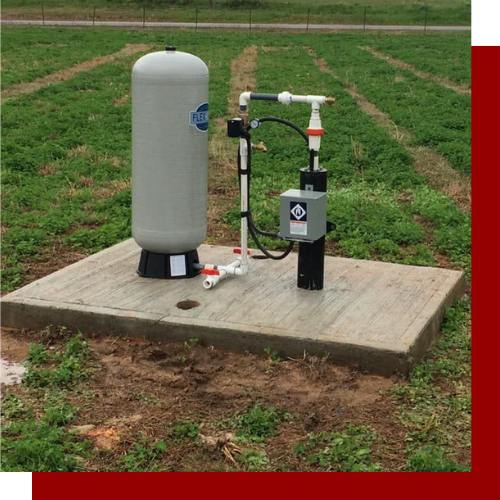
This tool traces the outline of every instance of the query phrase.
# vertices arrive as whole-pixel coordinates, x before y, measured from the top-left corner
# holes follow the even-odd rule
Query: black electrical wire
[[[309,147],[309,138],[306,132],[305,132],[299,127],[291,121],[285,119],[274,117],[265,117],[257,120],[261,123],[268,122],[274,122],[285,125],[291,128],[301,135],[304,140]],[[314,160],[318,153],[314,150],[312,148],[309,152],[309,165],[310,171],[314,171]],[[259,230],[258,233],[262,234]]]
[[[292,122],[285,119],[274,117],[263,117],[265,118],[260,118],[257,120],[261,123],[270,122],[274,122],[282,124],[291,128],[300,134],[306,142],[307,145],[309,145],[309,138],[307,134],[302,129]]]
[[[268,258],[274,260],[281,260],[287,257],[293,249],[295,242],[291,241],[285,251],[279,255],[273,255],[260,243],[258,235],[274,238],[280,238],[279,234],[261,230],[255,225],[250,206],[251,163],[252,153],[252,148],[250,135],[247,131],[245,138],[247,142],[248,155],[247,158],[247,174],[248,178],[247,187],[248,210],[246,215],[248,223],[248,228],[253,240],[261,252]],[[309,139],[306,133],[299,127],[292,122],[285,119],[274,117],[265,117],[258,120],[260,123],[271,122],[282,124],[291,128],[301,135],[308,145]],[[238,150],[238,174],[241,188],[241,161],[240,150]],[[311,151],[311,156],[310,160],[311,166],[313,161],[313,152]]]
[[[260,251],[268,258],[274,260],[281,260],[287,257],[291,252],[294,246],[295,242],[291,241],[286,249],[282,254],[278,255],[271,254],[260,242],[256,233],[252,218],[249,215],[248,219],[249,223],[248,228],[252,238]]]
[[[257,228],[254,222],[250,206],[250,193],[251,171],[251,159],[252,151],[250,135],[248,133],[245,138],[247,142],[248,155],[247,158],[247,175],[248,179],[247,184],[247,198],[248,208],[246,216],[247,218],[249,231],[252,238],[259,250],[268,258],[274,260],[281,260],[287,257],[294,247],[294,243],[292,240],[286,249],[282,254],[276,255],[270,253],[261,243],[258,237],[258,234],[269,237],[278,238],[280,234],[263,231]],[[240,150],[238,150],[238,169],[240,185],[241,190],[241,161]]]

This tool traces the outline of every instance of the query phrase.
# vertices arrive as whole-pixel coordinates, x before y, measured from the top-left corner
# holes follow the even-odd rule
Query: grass
[[[409,461],[407,467],[407,472],[471,472],[471,468],[462,466],[444,456],[443,450],[438,450],[431,448],[426,448],[420,450],[413,455]]]
[[[12,84],[29,82],[35,79],[99,56],[107,55],[120,50],[123,46],[123,41],[116,39],[111,39],[103,33],[94,33],[83,30],[61,31],[54,38],[54,32],[50,30],[43,32],[34,32],[30,30],[19,30],[6,26],[2,28],[4,34],[2,45],[2,89]]]
[[[4,134],[2,143],[3,157],[2,175],[3,187],[3,227],[9,230],[3,234],[3,290],[10,290],[22,283],[24,272],[21,262],[44,260],[55,243],[86,252],[95,252],[130,236],[130,125],[130,101],[116,106],[116,101],[130,94],[130,65],[138,56],[108,64],[59,85],[44,88],[32,95],[23,96],[4,105],[2,119]],[[226,62],[226,71],[215,71],[211,86],[219,90],[212,101],[212,117],[220,116],[224,111],[224,98],[228,91],[227,68],[236,48],[205,48],[198,44],[183,47],[202,54],[214,71]],[[78,95],[78,101],[71,100],[70,95]]]
[[[250,443],[259,443],[263,442],[268,438],[273,436],[276,432],[277,427],[291,418],[291,415],[272,407],[264,408],[258,404],[243,413],[234,415],[230,422],[230,426],[237,429],[236,436],[239,442]]]
[[[450,40],[444,37],[433,37],[430,38],[424,37],[406,37],[401,40],[394,37],[381,37],[373,40],[372,47],[385,53],[415,66],[419,69],[430,73],[436,76],[445,77],[458,84],[471,84],[471,50],[470,45],[461,39],[455,40],[457,46],[450,57],[442,58],[443,51],[447,51]]]
[[[138,0],[134,2],[123,0],[80,0],[69,5],[61,0],[47,0],[43,2],[46,19],[93,19],[93,8],[97,7],[96,20],[142,20],[145,8],[147,21],[161,20],[194,22],[197,16],[196,11],[198,7],[198,22],[249,22],[249,9],[252,10],[252,22],[282,22],[305,23],[309,17],[310,23],[363,24],[366,9],[366,19],[368,24],[393,24],[424,25],[427,17],[428,24],[445,25],[471,25],[471,5],[467,0],[437,0],[430,2],[399,0],[348,0],[332,3],[325,0],[309,0],[305,2],[273,0],[182,0],[170,2],[163,0]],[[6,0],[2,6],[3,15],[12,18],[38,19],[42,17],[40,0]],[[281,4],[288,4],[285,10]]]
[[[142,437],[118,460],[118,472],[156,472],[157,465],[167,448],[167,443],[164,441],[150,442],[147,437]]]
[[[267,456],[265,451],[245,450],[238,458],[238,462],[246,468],[248,472],[264,472],[269,465],[269,460]]]
[[[368,427],[356,427],[350,424],[344,431],[340,432],[313,434],[309,435],[306,442],[297,444],[295,451],[296,455],[311,465],[318,466],[330,472],[382,472],[380,463],[374,462],[373,442],[381,439],[372,432]],[[430,447],[421,448],[413,453],[407,463],[404,472],[471,472],[471,468],[462,466],[445,456],[444,450]]]
[[[412,131],[415,146],[424,145],[442,154],[458,172],[470,173],[470,99],[377,59],[357,47],[372,46],[438,76],[443,75],[458,83],[469,82],[468,36],[444,35],[410,36],[227,34],[168,32],[168,41],[202,57],[211,67],[211,118],[226,118],[230,82],[230,62],[250,44],[288,48],[278,53],[260,50],[256,75],[259,91],[289,90],[296,93],[314,92],[336,95],[336,105],[321,112],[326,132],[321,151],[322,164],[329,170],[328,211],[338,229],[328,237],[328,251],[341,256],[464,269],[470,279],[471,257],[471,216],[460,210],[448,196],[430,187],[425,178],[416,172],[414,156],[365,114],[347,91],[353,85],[397,124]],[[59,260],[67,252],[92,253],[130,237],[130,69],[137,55],[100,66],[69,80],[8,101],[2,112],[2,290],[10,291],[31,280],[34,267]],[[384,398],[395,402],[391,420],[400,438],[360,424],[332,426],[307,434],[293,434],[298,453],[277,461],[272,448],[305,415],[298,410],[264,402],[266,397],[256,396],[248,407],[228,410],[224,423],[248,449],[239,458],[239,465],[247,471],[424,471],[466,471],[471,438],[470,351],[470,302],[467,298],[449,309],[440,341],[430,356]],[[78,418],[82,393],[91,391],[93,377],[101,371],[83,337],[68,338],[63,331],[53,350],[46,342],[30,346],[25,379],[19,394],[7,393],[3,397],[2,469],[17,471],[77,471],[102,457],[68,429]],[[5,27],[3,35],[7,77],[3,87],[30,80],[95,56],[120,50],[126,43],[148,43],[160,49],[165,43],[165,32],[96,30],[30,29]],[[277,228],[278,193],[298,185],[297,170],[305,164],[306,152],[301,140],[284,128],[265,123],[254,136],[265,141],[269,152],[253,155],[252,211],[260,228]],[[163,471],[167,460],[184,450],[200,454],[200,464],[208,463],[197,441],[200,431],[217,425],[204,414],[191,421],[178,414],[167,419],[163,431],[136,437],[108,462],[111,471]],[[252,103],[252,116],[276,114],[306,127],[309,111],[301,106],[279,107],[264,103]],[[268,376],[273,377],[288,366],[278,353],[268,348],[264,365]],[[163,411],[161,398],[149,391],[133,393],[134,403]],[[319,70],[303,46],[309,46],[339,74],[338,80]],[[222,216],[226,234],[237,235],[239,214],[235,199],[235,207]],[[385,458],[384,449],[403,444],[394,467]],[[180,353],[186,361],[201,348],[195,338]],[[65,59],[66,46],[54,49],[66,43],[73,54]],[[446,63],[439,65],[439,53]]]
[[[173,437],[175,441],[179,441],[196,439],[199,434],[199,426],[195,423],[191,421],[183,421],[185,422],[180,422],[175,425],[173,429]]]
[[[321,155],[324,167],[328,169],[330,190],[328,200],[329,216],[337,225],[337,229],[329,238],[336,246],[337,251],[349,257],[390,261],[421,265],[435,265],[440,254],[445,254],[454,263],[470,271],[470,217],[461,213],[450,199],[425,185],[425,180],[415,171],[412,156],[365,115],[339,82],[318,71],[305,51],[291,49],[281,54],[279,70],[275,65],[274,53],[262,53],[259,59],[258,80],[261,91],[269,91],[273,88],[289,88],[296,93],[306,93],[313,85],[320,92],[336,95],[337,100],[335,108],[323,110],[322,119],[326,132]],[[297,187],[296,170],[302,166],[303,144],[286,130],[263,126],[257,133],[268,145],[269,153],[255,157],[253,164],[253,208],[257,222],[266,230],[278,225],[277,215],[279,199],[271,195],[292,186]],[[297,123],[307,124],[308,110],[299,107],[280,109],[281,115]],[[257,103],[251,108],[257,117],[271,113],[270,105]],[[290,85],[285,75],[295,74],[298,63],[302,69],[299,77]],[[366,72],[370,65],[384,65],[383,61],[371,60],[364,68],[365,73],[359,80],[369,79]],[[234,209],[226,219],[236,227],[238,221],[238,213]],[[462,145],[466,155],[462,160],[470,159],[470,146],[465,138]],[[328,44],[327,40],[314,43],[315,48],[320,50]],[[392,105],[400,113],[407,113],[397,102]],[[345,52],[358,52],[353,44]],[[329,130],[335,131],[334,141],[329,138]],[[373,79],[383,86],[376,72]],[[342,67],[341,60],[335,63],[335,68]],[[444,110],[448,104],[445,100],[440,106]],[[429,127],[425,119],[421,127]],[[402,204],[401,199],[411,200]]]
[[[355,50],[358,44],[358,39],[352,38],[352,46],[348,43],[336,45],[333,49],[328,43],[318,44],[315,48],[319,56],[324,58],[346,83],[355,83],[356,88],[381,110],[389,115],[395,124],[409,130],[414,136],[413,145],[430,147],[448,159],[452,167],[461,172],[470,174],[471,156],[471,101],[469,96],[460,95],[434,82],[421,79],[409,70],[395,68],[384,61],[379,60],[362,50]],[[451,52],[459,57],[468,41],[468,37],[448,38],[448,44],[458,44]],[[463,66],[468,65],[467,58]]]
[[[1,445],[2,459],[1,468],[2,472],[18,472],[22,471],[41,472],[76,472],[80,470],[80,461],[87,453],[88,443],[68,431],[67,425],[73,422],[78,409],[69,403],[68,391],[75,390],[91,371],[90,361],[91,355],[87,344],[80,334],[71,339],[60,349],[49,353],[42,344],[32,344],[26,363],[27,370],[22,380],[26,390],[24,398],[6,391],[2,399],[2,426]]]
[[[309,435],[306,442],[297,445],[296,450],[296,454],[305,460],[311,465],[317,465],[323,468],[326,468],[333,472],[376,472],[380,470],[380,465],[371,461],[372,452],[371,448],[371,444],[375,437],[369,429],[361,427],[357,428],[351,425],[343,432],[313,434]]]
[[[53,387],[62,388],[71,386],[76,382],[89,376],[89,371],[85,367],[85,362],[89,360],[91,355],[87,342],[83,340],[81,333],[67,342],[63,350],[52,352],[47,351],[41,344],[32,344],[26,361],[27,371],[23,378],[23,383],[34,388],[42,388]]]
[[[414,369],[407,384],[402,384],[395,389],[394,396],[398,399],[399,419],[407,430],[406,442],[408,450],[413,453],[425,447],[437,447],[446,451],[450,451],[458,447],[467,447],[471,445],[471,337],[470,330],[471,308],[470,300],[465,299],[448,311],[443,330],[443,335],[429,358]]]
[[[322,430],[304,434],[301,423],[311,417],[305,408],[296,408],[297,414],[258,402],[244,411],[234,413],[222,421],[214,419],[210,411],[204,410],[198,424],[194,420],[172,421],[179,411],[169,412],[160,399],[158,413],[161,417],[157,423],[152,417],[143,428],[147,435],[136,429],[123,432],[122,443],[116,450],[105,452],[77,433],[74,424],[88,423],[89,413],[93,415],[109,404],[93,397],[93,378],[102,376],[87,343],[79,335],[72,337],[65,331],[43,333],[45,340],[40,344],[32,344],[26,361],[27,371],[21,387],[14,387],[15,393],[6,391],[2,399],[2,471],[69,472],[85,471],[95,462],[106,465],[99,471],[118,472],[201,471],[212,464],[219,464],[213,453],[205,451],[198,439],[201,427],[208,435],[216,429],[232,430],[243,452],[237,458],[238,466],[249,472],[382,472],[386,471],[415,472],[470,472],[470,466],[462,464],[456,450],[470,450],[470,344],[468,325],[470,318],[470,303],[463,300],[448,311],[442,338],[430,357],[416,368],[407,382],[401,381],[390,393],[381,396],[394,402],[394,414],[382,416],[383,426],[376,416],[372,421],[379,429],[357,424],[331,423],[333,415],[325,415],[328,421],[321,424]],[[58,358],[72,355],[79,359],[79,372],[90,374],[85,378],[77,377],[61,386],[31,384],[32,372],[45,367],[57,373],[62,368]],[[172,470],[172,461],[184,456],[197,458],[197,466],[176,465]],[[292,447],[289,453],[276,455],[275,447],[285,439]],[[89,406],[85,420],[80,420],[81,406]],[[218,465],[217,471],[230,471]]]
[[[20,472],[24,471],[37,472],[78,472],[80,464],[78,458],[82,456],[86,448],[85,444],[80,443],[67,434],[64,428],[47,422],[43,419],[39,420],[30,419],[28,420],[5,425],[2,431],[2,472]]]

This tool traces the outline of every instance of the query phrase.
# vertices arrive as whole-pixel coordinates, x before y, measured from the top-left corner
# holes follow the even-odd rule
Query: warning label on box
[[[307,235],[307,203],[301,202],[290,202],[290,233],[296,235],[300,235],[304,236]]]

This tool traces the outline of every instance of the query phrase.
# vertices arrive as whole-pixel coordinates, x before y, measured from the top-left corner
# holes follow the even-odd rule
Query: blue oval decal
[[[204,132],[208,131],[209,121],[208,116],[209,118],[209,106],[208,101],[199,105],[195,111],[191,111],[190,116],[189,122],[191,126],[193,126],[198,130]]]

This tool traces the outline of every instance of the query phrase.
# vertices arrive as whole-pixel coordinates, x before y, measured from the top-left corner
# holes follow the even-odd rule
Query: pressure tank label
[[[208,119],[209,115],[209,106],[208,101],[199,105],[196,110],[190,112],[189,122],[191,126],[195,127],[198,131],[204,132],[208,131],[208,127],[209,123]]]

